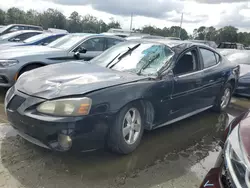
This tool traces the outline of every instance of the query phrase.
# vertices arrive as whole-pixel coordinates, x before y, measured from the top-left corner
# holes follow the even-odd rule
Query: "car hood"
[[[94,91],[109,87],[118,85],[137,81],[147,79],[147,77],[141,76],[134,74],[123,72],[121,72],[85,62],[70,62],[51,65],[33,70],[25,73],[21,76],[19,78],[15,85],[15,88],[20,91],[29,95],[42,98],[49,99],[57,98],[66,96],[84,94]]]
[[[36,45],[32,46],[17,46],[9,48],[2,50],[1,48],[0,54],[0,58],[3,59],[9,59],[24,56],[37,55],[51,54],[55,53],[62,52],[64,53],[65,51],[55,48],[51,48],[46,46],[39,46]]]

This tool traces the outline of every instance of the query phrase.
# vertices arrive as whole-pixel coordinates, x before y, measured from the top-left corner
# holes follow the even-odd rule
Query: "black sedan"
[[[140,143],[144,130],[152,130],[175,122],[211,108],[218,111],[225,109],[230,102],[231,96],[238,82],[239,66],[233,66],[224,58],[213,49],[207,46],[186,41],[176,41],[157,39],[153,40],[138,40],[123,42],[109,49],[89,62],[76,61],[44,67],[23,74],[12,88],[6,93],[5,104],[7,116],[12,126],[27,140],[43,147],[58,151],[78,150],[89,151],[107,146],[113,151],[123,154],[127,154],[135,150]]]

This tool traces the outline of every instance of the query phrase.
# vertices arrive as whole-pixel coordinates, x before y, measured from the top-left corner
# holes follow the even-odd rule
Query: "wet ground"
[[[232,119],[250,106],[250,102],[246,99],[233,99],[232,104],[225,113],[220,114],[207,111],[182,121],[160,129],[150,132],[146,132],[139,148],[132,155],[122,156],[117,155],[103,151],[98,151],[90,153],[56,153],[40,148],[29,143],[17,136],[15,131],[11,128],[6,120],[2,103],[4,92],[0,91],[1,95],[0,102],[0,187],[21,188],[67,188],[71,187],[92,188],[107,188],[111,187],[132,188],[164,188],[199,187],[203,178],[208,171],[214,164],[220,149],[218,143],[225,128]]]

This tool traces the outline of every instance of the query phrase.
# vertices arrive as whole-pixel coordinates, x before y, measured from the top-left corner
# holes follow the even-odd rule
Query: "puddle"
[[[0,140],[5,139],[3,138],[13,137],[17,136],[17,132],[7,123],[0,123]]]

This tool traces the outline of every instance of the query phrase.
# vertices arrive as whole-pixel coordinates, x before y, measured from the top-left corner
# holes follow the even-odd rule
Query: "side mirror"
[[[22,41],[18,38],[15,38],[11,41],[18,42]]]
[[[80,54],[82,53],[86,53],[87,51],[88,50],[83,47],[79,47],[75,53],[74,52],[74,56],[76,59],[80,59]]]
[[[43,43],[39,44],[45,46],[48,45],[48,43],[42,42]]]
[[[83,47],[79,47],[77,51],[77,52],[82,53],[86,53],[87,51],[87,49]]]

